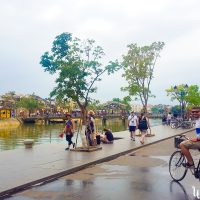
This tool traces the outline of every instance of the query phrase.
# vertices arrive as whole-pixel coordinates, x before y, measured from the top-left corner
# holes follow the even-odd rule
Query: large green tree
[[[52,47],[51,52],[46,52],[42,55],[40,63],[45,70],[52,74],[57,73],[58,77],[56,80],[56,86],[51,93],[51,95],[57,98],[67,100],[65,101],[71,100],[75,101],[79,106],[82,112],[83,116],[83,124],[85,123],[88,103],[91,101],[90,95],[95,92],[96,92],[97,88],[94,84],[98,81],[101,81],[101,76],[105,73],[111,74],[115,72],[119,68],[118,61],[111,61],[106,65],[102,65],[102,59],[105,54],[104,53],[103,48],[97,45],[94,40],[88,39],[86,41],[82,41],[77,38],[73,38],[70,33],[62,33],[56,37],[53,43]]]
[[[171,101],[177,100],[179,102],[181,111],[182,117],[184,117],[185,111],[186,109],[191,107],[194,106],[200,106],[200,91],[198,86],[196,85],[191,85],[189,86],[185,84],[179,84],[181,85],[173,86],[172,86],[168,89],[166,89],[167,95],[171,97]]]
[[[144,112],[147,112],[147,106],[149,98],[149,97],[153,97],[153,96],[150,90],[150,84],[153,78],[154,70],[155,65],[157,60],[160,55],[160,53],[164,46],[164,42],[155,42],[148,46],[143,46],[141,47],[136,44],[131,44],[126,47],[128,47],[128,51],[126,55],[123,55],[123,60],[122,64],[124,71],[123,78],[124,76],[128,83],[128,86],[121,89],[124,91],[128,91],[129,95],[131,96],[135,96],[137,100],[138,96],[143,106]]]

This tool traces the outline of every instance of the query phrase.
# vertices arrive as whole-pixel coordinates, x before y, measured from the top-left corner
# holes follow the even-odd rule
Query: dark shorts
[[[129,130],[130,132],[134,132],[136,130],[136,126],[129,126]]]

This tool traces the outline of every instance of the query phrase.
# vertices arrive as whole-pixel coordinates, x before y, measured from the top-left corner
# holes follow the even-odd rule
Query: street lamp
[[[179,97],[180,101],[181,113],[182,118],[184,119],[185,104],[184,98],[187,94],[187,91],[186,91],[188,87],[187,83],[186,85],[182,86],[185,88],[180,90],[179,90],[177,86],[175,84],[174,88],[175,94]]]

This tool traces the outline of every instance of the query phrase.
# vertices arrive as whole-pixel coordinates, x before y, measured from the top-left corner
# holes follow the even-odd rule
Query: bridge
[[[46,124],[55,123],[64,123],[67,119],[65,115],[61,115],[57,116],[58,115],[43,116],[37,115],[39,116],[22,117],[18,117],[18,120],[22,123],[36,123],[37,121],[41,121]],[[115,118],[124,119],[128,117],[129,116],[121,116],[120,114],[116,115],[111,114],[109,115],[105,115],[103,116],[99,115],[95,116],[95,118],[99,118],[103,120],[112,119],[110,118]],[[82,117],[80,116],[72,116],[72,119],[79,119]]]
[[[41,121],[46,124],[55,123],[64,123],[66,119],[67,119],[65,115],[48,115],[50,116],[44,115],[37,115],[39,116],[22,117],[18,117],[17,119],[22,123],[36,123],[37,121]],[[114,118],[118,118],[123,120],[129,117],[128,116],[128,115],[123,116],[120,114],[109,114],[105,115],[95,115],[95,118],[99,118],[105,121],[105,120]],[[163,116],[160,114],[156,114],[156,115],[151,114],[150,113],[149,118],[160,118]],[[81,115],[77,116],[78,115],[74,116],[72,114],[72,119],[80,119],[81,117]]]

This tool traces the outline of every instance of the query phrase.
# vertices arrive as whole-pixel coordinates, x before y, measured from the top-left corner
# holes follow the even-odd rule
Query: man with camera
[[[131,140],[135,141],[135,132],[137,128],[138,124],[138,118],[134,113],[134,112],[133,110],[128,118],[128,125],[130,133],[130,136]]]

